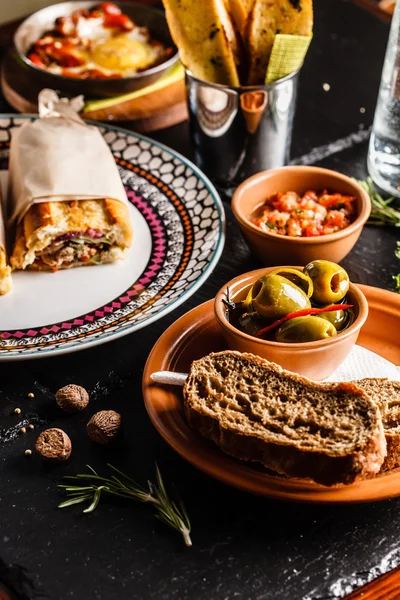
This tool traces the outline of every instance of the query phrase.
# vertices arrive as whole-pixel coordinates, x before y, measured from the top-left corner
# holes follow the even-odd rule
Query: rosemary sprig
[[[66,491],[68,499],[58,505],[58,508],[64,508],[76,504],[91,501],[89,506],[82,512],[91,513],[97,506],[103,493],[125,498],[133,499],[142,502],[147,502],[153,505],[158,513],[156,517],[170,527],[178,531],[182,534],[185,543],[189,548],[192,544],[190,536],[191,527],[188,515],[182,502],[176,503],[168,497],[158,466],[156,464],[156,474],[157,484],[148,481],[148,489],[141,487],[125,474],[108,463],[108,466],[113,472],[109,478],[98,475],[94,469],[87,465],[90,472],[73,476],[64,477],[64,479],[80,483],[76,485],[71,483],[57,485]]]
[[[393,276],[393,280],[395,281],[396,292],[400,293],[400,273],[398,274]],[[394,253],[397,258],[400,259],[400,243],[398,240],[397,243],[397,247]]]
[[[391,225],[396,227],[400,227],[400,211],[391,206],[395,199],[393,196],[385,200],[382,197],[376,190],[372,180],[369,176],[366,181],[354,179],[360,186],[367,192],[371,200],[372,208],[368,223],[368,224],[378,226],[387,225]]]
[[[229,287],[227,287],[225,295],[225,298],[222,299],[222,302],[227,309],[234,310],[236,307],[236,303],[232,300],[231,299],[230,295],[230,291]]]

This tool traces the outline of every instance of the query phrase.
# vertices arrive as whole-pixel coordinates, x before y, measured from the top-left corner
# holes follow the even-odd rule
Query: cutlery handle
[[[399,600],[400,596],[400,567],[398,567],[381,576],[359,589],[344,598],[343,600]]]
[[[183,386],[189,374],[184,373],[180,373],[169,371],[160,371],[151,374],[150,377],[153,382],[161,384],[170,385]]]

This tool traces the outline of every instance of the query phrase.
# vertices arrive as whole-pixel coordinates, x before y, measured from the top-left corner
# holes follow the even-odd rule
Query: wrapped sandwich
[[[6,242],[4,222],[2,206],[1,188],[0,190],[0,295],[4,295],[11,291],[12,286],[11,275],[11,269],[7,263]]]
[[[62,100],[51,90],[43,90],[39,96],[39,109],[40,119],[27,123],[13,132],[11,144],[9,172],[9,209],[12,224],[16,226],[15,240],[10,260],[12,269],[57,270],[86,265],[94,265],[114,262],[124,257],[124,250],[132,244],[132,233],[127,198],[112,154],[98,129],[83,122],[77,112],[82,104],[80,98],[70,102]]]

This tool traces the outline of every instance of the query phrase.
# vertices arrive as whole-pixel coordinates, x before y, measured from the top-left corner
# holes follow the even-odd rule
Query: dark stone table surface
[[[254,497],[213,480],[189,465],[161,440],[150,422],[143,404],[141,389],[142,370],[150,350],[162,332],[183,313],[213,296],[222,283],[240,273],[260,266],[247,249],[225,200],[227,219],[227,245],[218,266],[203,287],[179,309],[146,329],[97,348],[52,359],[0,365],[0,495],[0,581],[17,580],[18,598],[129,600],[137,599],[216,600],[329,600],[340,597],[400,563],[400,499],[371,504],[334,507],[290,504]],[[316,163],[364,178],[368,135],[373,116],[389,26],[346,0],[315,0],[316,23],[313,43],[303,69],[292,151],[295,162]],[[154,477],[154,465],[157,461],[167,483],[175,484],[186,504],[193,525],[193,548],[185,549],[179,536],[156,521],[149,507],[131,502],[103,501],[92,515],[83,515],[79,506],[63,511],[56,508],[60,498],[56,485],[64,475],[82,471],[87,463],[103,472],[107,461],[113,463],[143,482]],[[392,275],[400,271],[400,261],[393,256],[399,231],[366,227],[356,247],[343,263],[353,280],[393,290]],[[19,422],[13,411],[18,405],[33,422],[64,428],[72,439],[74,452],[66,465],[45,466],[36,456],[26,457],[23,450],[34,447],[37,431],[18,436],[8,435]],[[114,449],[92,445],[83,430],[91,413],[112,407],[123,415],[125,427],[122,439]],[[83,414],[66,418],[56,409],[53,394],[60,386],[74,382],[88,388],[93,402]],[[154,133],[153,137],[190,156],[187,124]],[[0,110],[5,113],[10,108],[2,100]],[[330,92],[323,91],[323,83],[330,84]],[[28,392],[34,392],[35,399],[27,399]]]

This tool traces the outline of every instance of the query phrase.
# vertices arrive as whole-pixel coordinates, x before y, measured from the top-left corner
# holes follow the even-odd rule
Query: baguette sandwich
[[[127,206],[118,200],[105,198],[100,200],[90,200],[51,202],[44,202],[33,204],[18,224],[14,246],[10,261],[13,270],[19,269],[48,270],[54,271],[78,266],[111,263],[123,258],[125,249],[130,246],[133,234]]]
[[[10,292],[12,288],[11,269],[8,265],[7,261],[6,242],[6,238],[5,231],[3,214],[2,197],[0,192],[0,295],[4,295]]]
[[[7,260],[6,253],[4,248],[0,247],[0,295],[4,295],[10,292],[12,288],[11,272],[11,268],[7,264]]]
[[[315,383],[304,377],[285,371],[277,365],[254,355],[232,351],[225,351],[212,354],[193,362],[184,387],[184,410],[189,425],[214,442],[225,452],[239,459],[259,462],[272,471],[292,477],[309,478],[323,485],[348,484],[378,473],[386,456],[386,443],[380,408],[364,391],[352,383]]]

